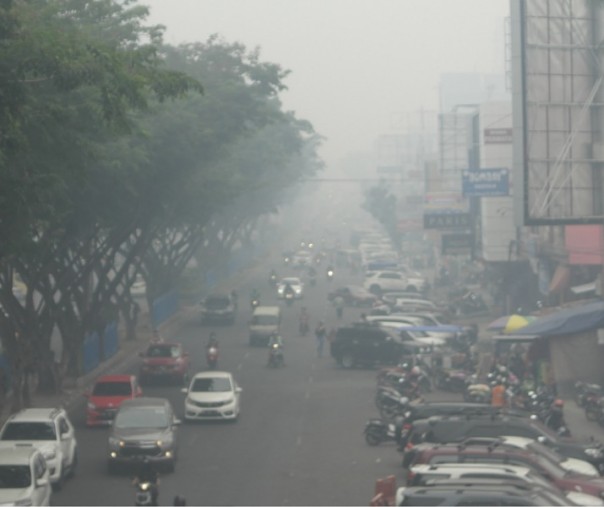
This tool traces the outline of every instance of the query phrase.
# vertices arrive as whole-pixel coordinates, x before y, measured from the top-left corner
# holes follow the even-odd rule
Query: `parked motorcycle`
[[[208,367],[208,368],[212,369],[216,369],[218,360],[218,348],[214,346],[212,346],[207,349],[206,354],[206,359]]]
[[[478,383],[475,375],[469,378],[468,383],[464,392],[464,401],[472,403],[487,404],[491,404],[491,388],[488,384]]]
[[[371,446],[376,446],[383,442],[392,441],[399,443],[404,423],[404,417],[398,416],[394,418],[394,422],[390,423],[378,418],[370,419],[366,424],[364,432],[366,443]]]
[[[586,383],[579,381],[575,383],[575,400],[578,406],[585,408],[587,403],[599,398],[603,396],[604,394],[602,387],[598,384]]]
[[[462,393],[465,392],[469,376],[468,372],[461,370],[446,370],[441,368],[435,371],[435,381],[437,388],[445,391]]]
[[[402,416],[408,410],[409,398],[400,394],[397,390],[390,388],[380,388],[376,394],[376,398],[375,401],[378,408],[383,419],[390,420],[397,416]]]

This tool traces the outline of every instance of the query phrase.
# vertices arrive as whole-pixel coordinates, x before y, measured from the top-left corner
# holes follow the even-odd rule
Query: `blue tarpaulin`
[[[557,336],[575,334],[593,330],[604,327],[604,301],[596,301],[587,304],[566,309],[544,316],[522,328],[514,332],[513,335],[531,335],[543,337]]]

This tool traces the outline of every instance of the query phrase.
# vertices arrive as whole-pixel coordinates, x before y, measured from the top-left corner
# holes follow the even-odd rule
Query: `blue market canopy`
[[[604,301],[597,301],[587,304],[566,309],[544,316],[513,333],[515,335],[531,335],[543,337],[566,335],[574,334],[589,331],[604,327]]]

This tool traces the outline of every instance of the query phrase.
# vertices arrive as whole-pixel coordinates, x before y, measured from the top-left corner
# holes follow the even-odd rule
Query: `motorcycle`
[[[462,370],[448,370],[440,369],[436,371],[436,387],[445,391],[462,393],[466,390],[468,375],[468,373]]]
[[[294,300],[294,294],[290,292],[288,292],[284,294],[284,298],[286,302],[287,305],[290,306],[293,304]]]
[[[280,346],[275,342],[269,349],[269,355],[268,366],[271,367],[278,368],[284,365],[284,360],[283,353]]]
[[[269,275],[269,279],[268,280],[269,286],[274,287],[276,287],[278,282],[278,278],[276,274],[273,273]]]
[[[409,398],[401,395],[398,391],[390,388],[381,388],[376,395],[376,404],[380,412],[381,417],[386,420],[391,420],[398,416],[403,416],[408,409],[409,402]]]
[[[377,418],[370,419],[366,424],[364,432],[366,443],[371,446],[376,446],[383,442],[392,441],[399,442],[401,437],[404,421],[404,417],[395,417],[394,423],[389,423]]]
[[[331,282],[333,280],[334,276],[334,271],[330,269],[331,270],[328,270],[326,275],[328,283],[329,282]]]
[[[575,401],[579,407],[584,407],[595,398],[596,399],[602,397],[604,393],[602,388],[599,384],[595,384],[585,383],[579,381],[575,383]]]
[[[218,357],[218,348],[214,346],[212,346],[207,349],[206,356],[206,358],[207,364],[210,369],[215,369],[217,365]]]
[[[258,298],[252,298],[250,304],[251,304],[251,308],[252,312],[254,311],[256,307],[258,307],[260,304],[260,302]]]
[[[316,286],[316,275],[312,274],[313,275],[309,275],[309,282],[310,286]]]
[[[466,388],[463,395],[464,401],[472,403],[487,404],[491,404],[491,388],[488,384],[478,383],[476,375],[472,375],[467,382]]]
[[[135,496],[135,506],[145,506],[158,505],[154,501],[154,489],[157,490],[157,485],[148,481],[137,483],[136,488],[137,488]]]

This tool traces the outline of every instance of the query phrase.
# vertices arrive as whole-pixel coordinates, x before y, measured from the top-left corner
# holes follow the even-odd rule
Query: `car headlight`
[[[90,410],[96,410],[96,408],[97,408],[95,404],[91,402],[88,402],[87,407]]]
[[[589,449],[585,449],[585,453],[589,456],[595,458],[603,457],[602,456],[602,449],[598,448],[587,448]]]

